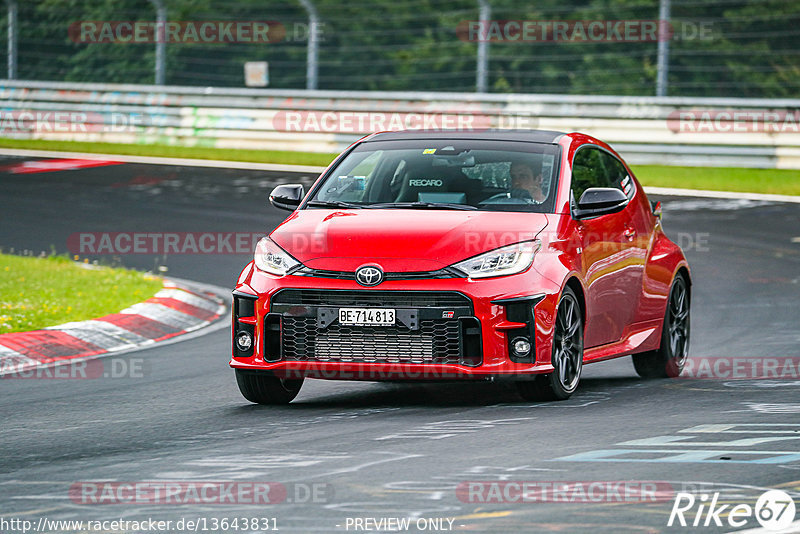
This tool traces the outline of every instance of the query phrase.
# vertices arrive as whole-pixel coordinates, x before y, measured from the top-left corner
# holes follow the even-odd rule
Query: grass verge
[[[661,166],[657,165],[634,165],[633,169],[640,181],[646,186],[791,195],[800,195],[800,170]],[[145,145],[59,141],[6,139],[0,138],[0,147],[11,148],[147,156],[221,160],[318,166],[327,166],[337,154],[282,151],[249,150],[159,145]]]
[[[746,192],[789,195],[800,195],[800,170],[732,168],[653,166],[632,166],[632,169],[641,183],[645,186],[682,188],[721,191]]]
[[[162,282],[159,278],[135,271],[117,268],[86,266],[75,263],[63,256],[53,256],[45,258],[25,257],[4,254],[0,254],[0,334],[35,330],[68,322],[86,320],[118,312],[123,309],[151,297],[162,288]]]

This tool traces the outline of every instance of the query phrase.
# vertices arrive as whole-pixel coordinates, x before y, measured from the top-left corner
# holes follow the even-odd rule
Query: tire
[[[643,378],[673,378],[680,375],[684,367],[688,355],[690,335],[690,295],[687,282],[683,275],[678,275],[673,281],[667,303],[663,325],[660,346],[658,350],[632,355],[635,371]]]
[[[244,398],[251,402],[266,405],[280,405],[290,403],[298,394],[302,386],[304,379],[282,379],[267,373],[235,369],[236,378],[239,389]]]
[[[534,380],[517,382],[517,389],[520,396],[525,400],[531,401],[548,400],[566,400],[574,393],[578,386],[583,364],[583,318],[579,302],[575,294],[569,287],[565,288],[559,301],[553,336],[552,360],[554,368],[553,372],[547,375],[539,375]]]

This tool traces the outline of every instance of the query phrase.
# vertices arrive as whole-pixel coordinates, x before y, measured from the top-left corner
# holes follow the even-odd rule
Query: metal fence
[[[79,84],[0,80],[0,137],[144,144],[148,143],[242,149],[338,152],[363,135],[378,130],[421,129],[536,128],[585,132],[613,144],[631,163],[702,166],[800,169],[800,99],[732,99],[539,95],[478,95],[474,93],[343,92],[292,90],[213,88],[142,85]]]
[[[8,9],[0,15],[0,29],[9,37],[6,70],[9,79],[80,82],[137,83],[225,87],[243,87],[245,62],[268,62],[268,87],[297,89],[525,93],[755,97],[778,98],[800,94],[800,3],[795,0],[630,0],[623,2],[543,0],[534,4],[512,0],[288,0],[88,0],[81,2],[42,0],[5,0]]]

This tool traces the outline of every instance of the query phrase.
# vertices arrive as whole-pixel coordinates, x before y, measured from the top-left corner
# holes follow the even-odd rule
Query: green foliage
[[[458,38],[458,24],[479,18],[476,0],[353,0],[314,0],[322,22],[319,61],[319,88],[341,90],[474,91],[477,44]],[[783,0],[673,0],[671,21],[676,34],[670,39],[669,95],[688,96],[795,97],[800,91],[800,3]],[[67,36],[70,24],[80,21],[153,21],[156,13],[150,0],[28,0],[19,3],[19,78],[24,79],[96,82],[153,83],[154,44],[75,43]],[[490,44],[490,91],[497,92],[641,95],[655,94],[657,42],[502,42]],[[243,86],[243,66],[246,61],[269,61],[271,88],[305,88],[307,15],[299,3],[255,0],[166,0],[169,21],[276,21],[286,29],[288,38],[272,44],[209,44],[169,43],[166,48],[168,85]],[[659,0],[544,0],[534,3],[521,3],[517,0],[490,0],[493,20],[554,21],[595,20],[657,20]],[[5,30],[5,16],[3,12],[0,29]]]

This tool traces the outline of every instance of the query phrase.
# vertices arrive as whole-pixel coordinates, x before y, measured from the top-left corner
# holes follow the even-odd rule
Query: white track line
[[[799,196],[737,192],[702,190],[672,188],[652,187],[646,186],[645,189],[648,194],[699,197],[715,198],[734,199],[759,200],[778,202],[800,203],[800,196]]]
[[[325,170],[325,167],[248,162],[181,158],[172,158],[141,156],[52,151],[17,149],[0,149],[0,155],[30,157],[57,158],[67,158],[114,161],[126,163],[134,163],[196,167],[243,169],[318,174]]]

